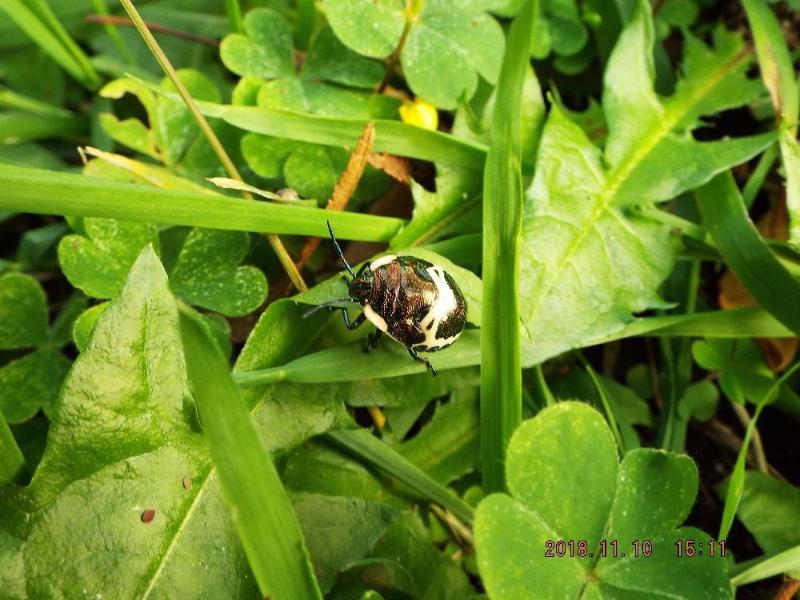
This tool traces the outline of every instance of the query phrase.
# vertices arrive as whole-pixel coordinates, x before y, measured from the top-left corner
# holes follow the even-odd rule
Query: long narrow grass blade
[[[181,98],[184,103],[223,166],[231,178],[244,182],[240,174],[189,92],[165,54],[130,0],[120,0],[123,6],[154,57],[176,88]],[[298,290],[303,291],[308,289],[299,271],[279,237],[274,234],[268,234],[267,238],[288,276]],[[246,191],[241,194],[246,198],[252,200],[252,195]],[[234,2],[235,8],[238,9],[238,2]]]
[[[196,103],[205,116],[219,118],[238,128],[255,133],[325,145],[352,147],[360,137],[366,121],[361,119],[336,118],[274,110],[261,107],[228,105],[200,101]],[[429,130],[392,120],[377,119],[373,121],[375,129],[374,151],[478,170],[483,169],[487,151],[486,147],[442,132]],[[155,93],[177,99],[177,95],[143,79],[133,77]]]
[[[282,366],[266,369],[234,373],[234,378],[238,385],[245,387],[256,386],[282,381],[305,383],[330,383],[392,377],[424,372],[426,367],[409,359],[408,355],[399,344],[387,344],[370,354],[364,354],[360,341],[315,352],[296,359]],[[761,308],[743,308],[735,310],[715,311],[683,315],[643,318],[604,338],[587,341],[583,347],[636,336],[667,337],[711,337],[730,338],[753,337],[795,337],[792,333]],[[473,330],[464,333],[457,343],[435,355],[435,367],[440,371],[480,364],[480,333]],[[532,367],[552,357],[535,344],[522,343],[522,367]]]
[[[0,413],[0,482],[9,481],[13,481],[23,468],[25,463],[23,455],[2,413]]]
[[[55,16],[50,12],[52,19],[48,22],[46,12],[50,11],[45,3],[45,13],[40,14],[41,2],[25,2],[21,0],[4,0],[0,5],[0,9],[5,11],[12,20],[47,54],[76,80],[86,86],[91,88],[95,87],[100,83],[100,79],[93,67],[78,46],[74,42]],[[71,40],[72,44],[68,48],[64,42],[65,38]],[[55,23],[57,30],[52,30],[51,23]],[[72,50],[77,49],[77,54]]]
[[[794,547],[760,561],[733,577],[731,581],[734,586],[739,586],[751,583],[800,569],[800,545]]]
[[[365,430],[340,430],[327,433],[329,437],[356,455],[366,460],[397,479],[417,493],[423,498],[449,509],[457,518],[471,525],[473,518],[473,509],[467,504],[404,457]]]
[[[504,486],[504,452],[511,435],[521,420],[522,392],[518,290],[519,248],[522,209],[521,146],[520,120],[523,83],[529,64],[529,55],[535,0],[529,0],[514,21],[510,29],[498,85],[491,130],[492,140],[484,171],[483,216],[483,300],[481,358],[481,460],[484,490],[488,493],[502,490]]]
[[[70,137],[74,138],[86,133],[88,128],[88,122],[85,118],[78,116],[63,116],[34,114],[18,111],[0,112],[0,144],[10,144],[56,137]]]
[[[227,363],[197,314],[186,308],[181,311],[181,331],[189,376],[193,386],[193,391],[212,459],[225,491],[225,496],[251,567],[263,596],[279,600],[310,599],[322,597],[311,567],[300,527],[275,467],[262,445],[248,411],[231,378]]]
[[[800,296],[800,282],[778,261],[751,222],[738,189],[730,172],[719,175],[697,190],[697,202],[705,224],[715,240],[725,261],[737,277],[758,302],[788,328],[800,335],[800,313],[797,309],[797,300]]]
[[[254,202],[207,194],[153,188],[60,172],[0,164],[0,210],[5,211],[68,216],[100,217],[124,220],[234,230],[323,237],[329,235],[324,220],[329,219],[340,238],[364,241],[388,241],[400,228],[403,222],[399,219],[348,212],[330,212],[315,208],[297,207],[264,202]]]
[[[226,11],[227,13],[232,32],[242,32],[242,15],[239,0],[225,0]]]
[[[785,372],[779,379],[775,381],[758,404],[746,430],[734,468],[728,482],[725,500],[718,539],[725,539],[728,535],[740,503],[744,490],[746,459],[758,419],[764,408],[774,400],[781,388],[800,367],[800,361]]]

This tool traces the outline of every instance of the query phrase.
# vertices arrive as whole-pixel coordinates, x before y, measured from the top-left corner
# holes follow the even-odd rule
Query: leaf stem
[[[169,60],[147,27],[131,0],[120,0],[141,36],[157,61],[172,82],[215,153],[230,177],[243,183],[242,177],[226,152],[218,138],[201,112]],[[308,290],[307,286],[279,237],[274,234],[266,234],[269,242],[294,285],[301,291]],[[252,200],[252,195],[246,191],[241,194],[246,198]]]

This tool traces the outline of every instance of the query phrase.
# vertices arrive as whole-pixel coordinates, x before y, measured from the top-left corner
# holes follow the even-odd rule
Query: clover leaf
[[[262,8],[249,11],[243,21],[244,33],[234,33],[225,37],[220,46],[220,55],[223,62],[231,71],[240,75],[253,75],[267,79],[277,77],[292,75],[294,71],[292,29],[286,19],[277,12],[267,8]]]
[[[513,435],[507,451],[506,472],[509,494],[495,493],[483,499],[476,510],[475,535],[478,565],[489,596],[496,600],[511,599],[655,597],[688,598],[708,597],[733,598],[724,558],[698,554],[691,558],[677,556],[675,540],[693,540],[699,550],[705,546],[709,537],[698,529],[679,526],[690,511],[697,491],[698,473],[690,457],[651,449],[632,450],[619,462],[612,434],[600,413],[582,402],[566,401],[547,408],[532,419],[523,423]]]
[[[478,74],[492,84],[496,82],[504,47],[503,32],[496,20],[485,12],[485,2],[474,0],[458,2],[451,0],[428,0],[421,4],[421,9],[406,11],[404,0],[325,0],[323,7],[333,30],[345,45],[363,55],[379,58],[387,57],[398,48],[400,52],[400,62],[408,84],[415,94],[442,108],[455,108],[463,94],[470,98],[478,85]]]
[[[43,407],[49,415],[57,397],[58,391],[71,363],[58,349],[69,340],[60,338],[57,322],[49,329],[46,298],[42,287],[33,277],[20,273],[10,273],[0,277],[0,349],[13,349],[34,348],[32,352],[11,359],[0,367],[0,411],[7,421],[13,424],[27,421]],[[57,320],[68,320],[72,305],[68,302]]]
[[[175,266],[170,274],[170,284],[175,294],[192,304],[231,316],[240,316],[253,311],[264,301],[267,293],[267,282],[262,272],[254,266],[238,266],[246,255],[249,247],[249,234],[242,232],[201,229],[197,228],[191,231],[185,241],[178,256]]]
[[[83,220],[84,235],[74,234],[66,236],[60,242],[58,248],[58,258],[62,270],[72,285],[80,289],[90,297],[107,299],[115,295],[122,286],[130,269],[143,247],[150,243],[158,244],[158,230],[155,225],[146,223],[137,223],[98,218],[87,218]]]

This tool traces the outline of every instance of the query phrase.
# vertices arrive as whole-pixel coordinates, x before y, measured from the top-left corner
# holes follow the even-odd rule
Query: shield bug
[[[323,303],[307,312],[306,316],[319,309],[341,310],[345,324],[352,331],[368,320],[376,327],[376,331],[369,334],[363,350],[368,352],[377,346],[383,333],[405,346],[412,358],[425,364],[434,376],[437,372],[429,360],[420,356],[418,352],[434,352],[450,346],[460,335],[466,323],[467,306],[465,298],[454,279],[441,267],[416,257],[388,255],[366,263],[355,273],[345,258],[328,221],[329,232],[335,250],[350,277],[344,276],[350,296]],[[345,302],[359,303],[363,308],[362,313],[351,322],[347,309],[336,305]]]

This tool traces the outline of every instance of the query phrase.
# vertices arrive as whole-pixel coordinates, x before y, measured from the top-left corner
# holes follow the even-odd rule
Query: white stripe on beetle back
[[[367,304],[363,306],[363,312],[367,319],[378,329],[383,332],[387,332],[387,324],[383,318],[378,314]]]
[[[451,344],[459,337],[460,333],[448,338],[436,338],[440,323],[457,307],[457,301],[452,289],[446,279],[444,271],[438,266],[432,266],[427,269],[437,289],[437,299],[420,323],[420,327],[427,337],[421,345],[427,348],[442,348]]]
[[[397,259],[396,255],[388,255],[381,257],[375,261],[370,263],[370,270],[374,272],[379,268],[388,264]]]

